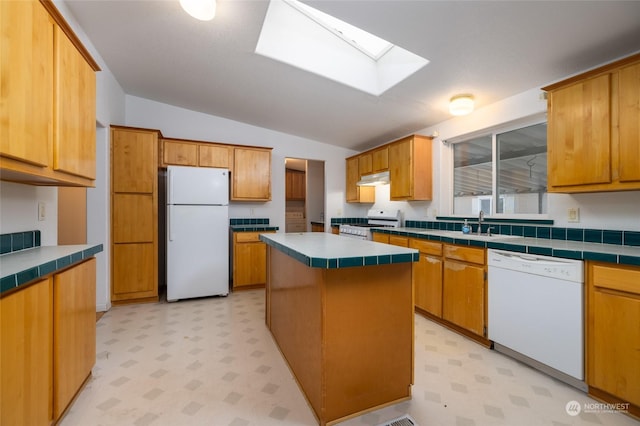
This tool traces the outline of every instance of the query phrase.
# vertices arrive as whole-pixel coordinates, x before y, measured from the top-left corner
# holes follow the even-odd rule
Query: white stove
[[[367,223],[357,224],[341,224],[339,228],[339,234],[342,236],[364,240],[372,240],[371,228],[376,227],[391,227],[396,228],[401,226],[401,212],[398,210],[388,210],[372,209],[368,211],[367,218]]]

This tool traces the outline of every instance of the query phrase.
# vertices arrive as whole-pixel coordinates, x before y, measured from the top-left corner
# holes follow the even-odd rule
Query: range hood
[[[390,172],[387,171],[383,172],[377,173],[361,176],[361,180],[357,182],[357,186],[375,186],[389,184],[390,182],[389,173]]]

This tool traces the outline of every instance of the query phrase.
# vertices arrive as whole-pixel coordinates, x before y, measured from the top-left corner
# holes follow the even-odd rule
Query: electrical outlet
[[[337,216],[340,217],[342,216],[342,209],[337,209]]]
[[[580,212],[579,208],[568,208],[567,213],[567,221],[571,223],[576,223],[580,222]]]
[[[38,221],[44,221],[46,218],[46,204],[43,202],[39,202],[38,205]]]

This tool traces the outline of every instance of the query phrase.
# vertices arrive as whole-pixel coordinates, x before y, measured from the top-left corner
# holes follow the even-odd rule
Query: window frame
[[[548,219],[551,208],[551,199],[547,190],[547,213],[497,213],[498,201],[497,182],[498,178],[497,173],[497,163],[498,159],[497,144],[497,135],[535,125],[548,123],[546,112],[544,113],[493,126],[447,139],[442,141],[449,152],[448,167],[449,186],[447,189],[449,199],[448,206],[449,211],[452,217],[468,217],[472,214],[456,213],[454,209],[455,201],[454,188],[455,190],[454,173],[454,145],[465,142],[475,138],[491,135],[491,157],[492,164],[491,168],[492,174],[491,183],[492,187],[491,202],[491,214],[485,213],[493,218],[510,219]]]

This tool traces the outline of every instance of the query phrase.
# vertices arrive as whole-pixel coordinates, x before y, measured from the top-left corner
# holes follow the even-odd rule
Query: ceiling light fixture
[[[216,10],[216,0],[179,0],[180,4],[185,11],[190,15],[195,18],[199,20],[206,21],[212,20],[215,16]]]
[[[466,115],[472,112],[474,108],[474,101],[473,96],[467,94],[463,95],[456,95],[450,99],[449,110],[451,114],[455,116],[459,116]]]

